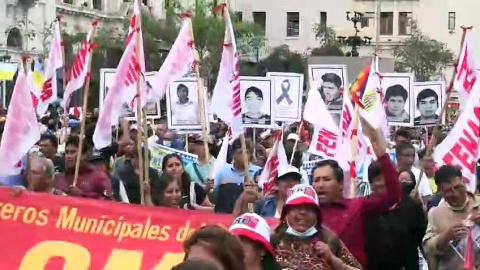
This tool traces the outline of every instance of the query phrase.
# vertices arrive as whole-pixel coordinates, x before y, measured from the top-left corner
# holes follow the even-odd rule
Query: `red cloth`
[[[97,199],[102,198],[107,198],[111,199],[112,193],[112,187],[110,177],[106,173],[102,171],[96,170],[94,166],[86,163],[81,165],[78,177],[77,186],[83,192],[82,197]],[[59,173],[55,175],[54,182],[54,188],[61,190],[65,192],[73,181],[73,175],[67,175],[67,176],[63,173]]]
[[[364,251],[365,241],[365,225],[368,218],[372,215],[376,215],[386,211],[401,199],[402,195],[402,191],[399,184],[398,177],[398,173],[388,154],[386,154],[379,158],[382,168],[382,173],[385,179],[386,192],[382,194],[352,199],[342,198],[339,202],[335,203],[321,204],[320,206],[324,225],[329,228],[338,235],[345,244],[349,250],[362,265],[366,268],[366,255]]]

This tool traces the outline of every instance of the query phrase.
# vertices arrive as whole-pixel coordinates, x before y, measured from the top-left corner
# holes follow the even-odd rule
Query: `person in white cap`
[[[281,268],[275,260],[276,255],[270,241],[270,236],[271,234],[269,226],[266,220],[257,214],[251,213],[246,213],[236,218],[229,230],[233,235],[238,235],[244,249],[246,270],[280,270]]]
[[[322,216],[318,202],[318,198],[314,189],[308,185],[297,185],[289,190],[289,195],[281,214],[281,223],[275,230],[275,251],[277,254],[277,261],[284,269],[297,270],[350,269],[363,269],[360,264],[348,250],[338,236],[328,229],[322,226]]]
[[[275,191],[272,195],[268,195],[259,200],[255,200],[258,198],[249,190],[245,190],[238,200],[237,200],[233,214],[247,212],[247,207],[249,203],[254,203],[254,212],[264,217],[273,217],[279,219],[284,205],[288,195],[288,190],[301,182],[302,177],[297,168],[292,166],[279,169],[276,179],[275,177]]]

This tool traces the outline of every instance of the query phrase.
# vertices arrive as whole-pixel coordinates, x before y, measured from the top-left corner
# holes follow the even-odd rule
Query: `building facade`
[[[364,17],[358,25],[369,28],[368,35],[373,38],[370,46],[363,46],[359,49],[360,55],[368,55],[373,53],[373,49],[376,43],[375,36],[375,18],[376,2],[372,0],[298,0],[294,1],[256,0],[237,0],[232,6],[243,20],[254,21],[263,27],[270,47],[286,44],[294,51],[304,52],[311,48],[319,47],[319,43],[312,29],[318,24],[322,24],[343,32],[350,28],[353,32],[353,23],[346,19],[346,11],[359,11],[364,13]],[[446,43],[453,52],[458,53],[462,34],[462,25],[480,28],[480,22],[477,18],[477,12],[480,8],[480,0],[382,0],[381,5],[379,44],[382,56],[392,57],[393,47],[397,45],[411,33],[411,20],[415,21],[420,30],[432,38]],[[475,35],[474,42],[479,48],[480,44],[480,35]],[[476,50],[476,61],[480,64],[480,50]]]

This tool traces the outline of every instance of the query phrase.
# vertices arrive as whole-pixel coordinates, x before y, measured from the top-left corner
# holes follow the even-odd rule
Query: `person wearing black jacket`
[[[367,256],[367,270],[419,270],[419,249],[426,230],[427,221],[421,203],[414,200],[409,195],[414,188],[416,183],[414,175],[409,171],[404,171],[399,173],[399,180],[405,196],[387,212],[381,213],[370,218],[366,225],[366,242],[365,249]],[[383,177],[381,173],[381,165],[374,161],[368,168],[368,176],[373,193],[383,192],[384,188]]]

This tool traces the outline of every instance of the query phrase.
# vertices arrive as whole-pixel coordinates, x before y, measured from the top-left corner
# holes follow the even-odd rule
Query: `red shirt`
[[[398,181],[398,173],[388,154],[386,154],[379,158],[382,169],[382,173],[385,179],[386,190],[383,194],[373,195],[366,197],[356,198],[352,199],[342,198],[339,202],[322,204],[320,206],[322,214],[323,224],[338,235],[350,251],[363,266],[366,267],[366,255],[364,251],[365,239],[365,226],[367,218],[371,215],[383,213],[400,200],[403,194]]]
[[[95,199],[104,198],[110,199],[112,195],[112,186],[110,178],[104,171],[96,170],[94,166],[87,163],[83,163],[80,167],[77,184],[77,186],[83,193],[81,197],[91,198]],[[54,188],[61,190],[65,192],[69,187],[73,180],[73,175],[66,175],[63,173],[57,173],[54,178]],[[66,178],[69,178],[69,182]]]

